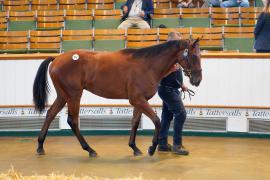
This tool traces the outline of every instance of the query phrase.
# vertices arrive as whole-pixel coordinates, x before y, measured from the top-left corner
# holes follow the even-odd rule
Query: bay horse
[[[68,112],[67,122],[79,141],[83,149],[87,151],[90,157],[98,156],[96,151],[90,147],[81,134],[78,124],[78,120],[81,96],[84,89],[89,91],[96,95],[107,98],[116,99],[128,99],[130,103],[134,108],[132,122],[132,127],[129,140],[129,145],[133,150],[135,156],[143,154],[135,144],[136,133],[142,113],[149,117],[155,125],[155,129],[151,145],[148,150],[148,154],[152,156],[156,149],[158,142],[158,138],[160,127],[160,120],[147,101],[154,96],[157,90],[160,80],[168,74],[175,63],[179,63],[182,67],[184,72],[189,78],[192,85],[198,86],[202,79],[201,58],[199,44],[199,39],[194,40],[178,40],[170,41],[157,45],[139,49],[125,49],[114,52],[95,52],[87,50],[75,50],[64,53],[56,57],[49,57],[41,63],[38,70],[34,81],[33,90],[33,100],[37,111],[43,112],[47,101],[48,92],[47,71],[49,66],[49,73],[56,91],[57,97],[47,112],[45,121],[38,138],[38,144],[37,153],[40,155],[45,154],[43,146],[49,126],[57,114],[64,106],[67,102]]]

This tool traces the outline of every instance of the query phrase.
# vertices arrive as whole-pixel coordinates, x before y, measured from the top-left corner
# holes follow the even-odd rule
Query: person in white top
[[[122,21],[123,21],[118,27],[118,29],[127,29],[131,27],[135,27],[143,29],[149,29],[150,27],[150,23],[151,17],[153,13],[153,4],[152,0],[127,0],[127,2],[122,6],[123,14]]]

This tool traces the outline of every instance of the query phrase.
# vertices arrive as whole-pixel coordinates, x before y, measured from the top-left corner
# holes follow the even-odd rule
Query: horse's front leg
[[[137,147],[135,142],[137,130],[140,122],[142,113],[136,108],[135,107],[133,111],[132,126],[131,132],[130,134],[129,145],[133,150],[134,156],[138,156],[142,155],[142,152]]]
[[[155,126],[155,130],[154,135],[152,141],[152,146],[150,146],[148,150],[148,153],[151,157],[155,152],[156,148],[158,144],[158,139],[160,128],[160,120],[159,118],[154,111],[150,106],[147,100],[143,97],[134,96],[129,99],[130,102],[133,106],[146,115],[151,119]]]

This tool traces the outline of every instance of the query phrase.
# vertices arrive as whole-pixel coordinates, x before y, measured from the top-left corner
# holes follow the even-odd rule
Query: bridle
[[[183,69],[184,75],[190,78],[192,77],[192,72],[200,72],[203,70],[201,69],[193,71],[191,70],[191,66],[189,60],[189,50],[187,47],[185,50],[184,48],[183,57],[183,58],[186,63],[186,67],[187,65],[186,70],[184,67]]]
[[[183,69],[184,74],[190,78],[192,77],[190,68],[189,57],[189,50],[187,47],[185,50],[184,48],[183,57],[184,61],[186,62],[187,68],[188,69]]]

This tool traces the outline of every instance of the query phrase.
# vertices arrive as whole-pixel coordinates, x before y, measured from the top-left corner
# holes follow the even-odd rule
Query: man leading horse
[[[162,100],[163,101],[161,119],[161,127],[159,137],[159,143],[158,150],[164,152],[169,152],[171,151],[176,154],[181,155],[187,155],[190,153],[185,149],[183,148],[182,141],[182,132],[184,123],[186,119],[186,111],[183,103],[181,99],[181,92],[177,89],[181,88],[183,92],[189,89],[183,84],[183,80],[182,71],[180,66],[178,63],[173,66],[172,71],[169,75],[162,79],[160,85],[158,89],[158,93]],[[173,134],[173,147],[168,142],[168,134],[171,122],[174,117]],[[181,34],[178,32],[169,32],[167,41],[177,40],[181,40]]]

